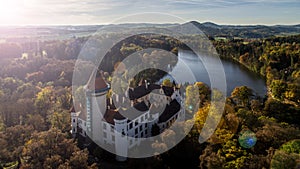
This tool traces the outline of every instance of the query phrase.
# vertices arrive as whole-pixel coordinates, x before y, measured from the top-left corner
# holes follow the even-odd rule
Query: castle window
[[[148,133],[147,131],[149,130],[145,130],[145,135],[149,134]]]
[[[111,126],[111,132],[114,132],[114,126]]]
[[[145,136],[144,135],[143,131],[141,134],[141,137]]]
[[[135,129],[135,134],[139,133],[138,132],[138,128]]]
[[[75,123],[75,119],[73,119],[73,123]]]
[[[132,129],[133,127],[133,123],[130,123],[129,125],[129,129]]]
[[[145,127],[146,129],[148,125],[146,124],[148,123],[145,123]]]
[[[143,127],[142,125],[138,128],[140,128],[140,131],[142,131]]]
[[[122,135],[120,136],[124,137],[126,135],[124,129],[122,129]]]
[[[136,127],[138,125],[138,121],[136,119],[135,124]]]

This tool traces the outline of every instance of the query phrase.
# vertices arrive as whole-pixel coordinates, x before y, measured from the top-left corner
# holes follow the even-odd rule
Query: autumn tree
[[[257,119],[264,125],[258,129],[256,133],[257,140],[260,140],[255,147],[257,150],[257,152],[263,151],[271,147],[275,148],[279,148],[282,144],[286,142],[286,140],[290,140],[294,139],[299,138],[300,134],[300,130],[295,127],[286,123],[282,122],[283,123],[277,122],[276,118],[271,118],[263,116]],[[265,152],[260,152],[263,153]]]
[[[8,147],[7,137],[4,132],[0,132],[0,166],[1,168],[1,164],[7,162],[11,162],[12,158],[12,154],[9,152]]]
[[[194,88],[197,89],[198,89],[199,94],[199,98],[201,102],[202,103],[209,98],[211,90],[210,92],[210,89],[205,83],[201,82],[197,82],[194,84]],[[215,94],[214,96],[216,96]]]
[[[19,161],[19,157],[21,154],[25,142],[29,140],[33,130],[32,126],[15,125],[17,126],[8,127],[4,132],[0,133],[1,139],[0,139],[5,147],[1,147],[3,148],[3,152],[1,152],[5,154],[0,154],[0,156],[5,156],[6,162],[8,162]]]
[[[21,164],[23,168],[61,168],[59,167],[68,168],[88,168],[87,159],[87,151],[82,151],[77,147],[75,142],[71,139],[67,139],[67,134],[62,133],[60,130],[54,128],[47,131],[42,132],[33,134],[30,140],[27,141],[23,150],[22,155],[22,164]]]

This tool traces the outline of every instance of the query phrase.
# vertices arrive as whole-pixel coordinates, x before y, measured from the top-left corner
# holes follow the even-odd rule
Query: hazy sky
[[[300,24],[300,0],[0,0],[0,24],[3,25],[29,25],[53,24],[57,25],[64,24],[104,24],[111,23],[121,17],[138,14],[144,12],[154,12],[170,14],[181,18],[186,21],[196,20],[200,22],[204,22],[209,21],[221,24],[265,24],[269,25],[276,24]],[[156,16],[151,18],[151,14],[141,16],[137,15],[137,22],[146,22],[151,19],[155,22],[169,22]]]

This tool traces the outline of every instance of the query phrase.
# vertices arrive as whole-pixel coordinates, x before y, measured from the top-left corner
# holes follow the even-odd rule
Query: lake
[[[264,78],[250,71],[246,68],[239,64],[231,61],[225,60],[221,60],[221,65],[223,65],[225,75],[226,83],[222,83],[227,85],[227,96],[231,96],[230,95],[233,89],[239,86],[247,86],[251,88],[254,92],[256,94],[262,97],[266,96],[267,90],[265,80]],[[210,86],[210,79],[208,75],[208,72],[203,63],[193,52],[184,50],[180,50],[178,54],[179,59],[177,65],[171,70],[170,74],[176,81],[178,83],[184,83],[188,81],[191,82],[196,82],[190,80],[191,73],[194,74],[195,80],[203,82]],[[220,64],[218,64],[218,59],[213,57],[207,57],[200,56],[202,59],[206,59],[205,64],[212,76],[214,76],[214,79],[222,79],[221,77],[219,78],[220,74],[218,73],[220,69],[219,68]]]

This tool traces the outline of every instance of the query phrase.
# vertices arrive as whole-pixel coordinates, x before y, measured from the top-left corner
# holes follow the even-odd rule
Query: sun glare
[[[0,24],[14,24],[19,18],[17,17],[19,17],[24,6],[22,0],[0,0]]]

